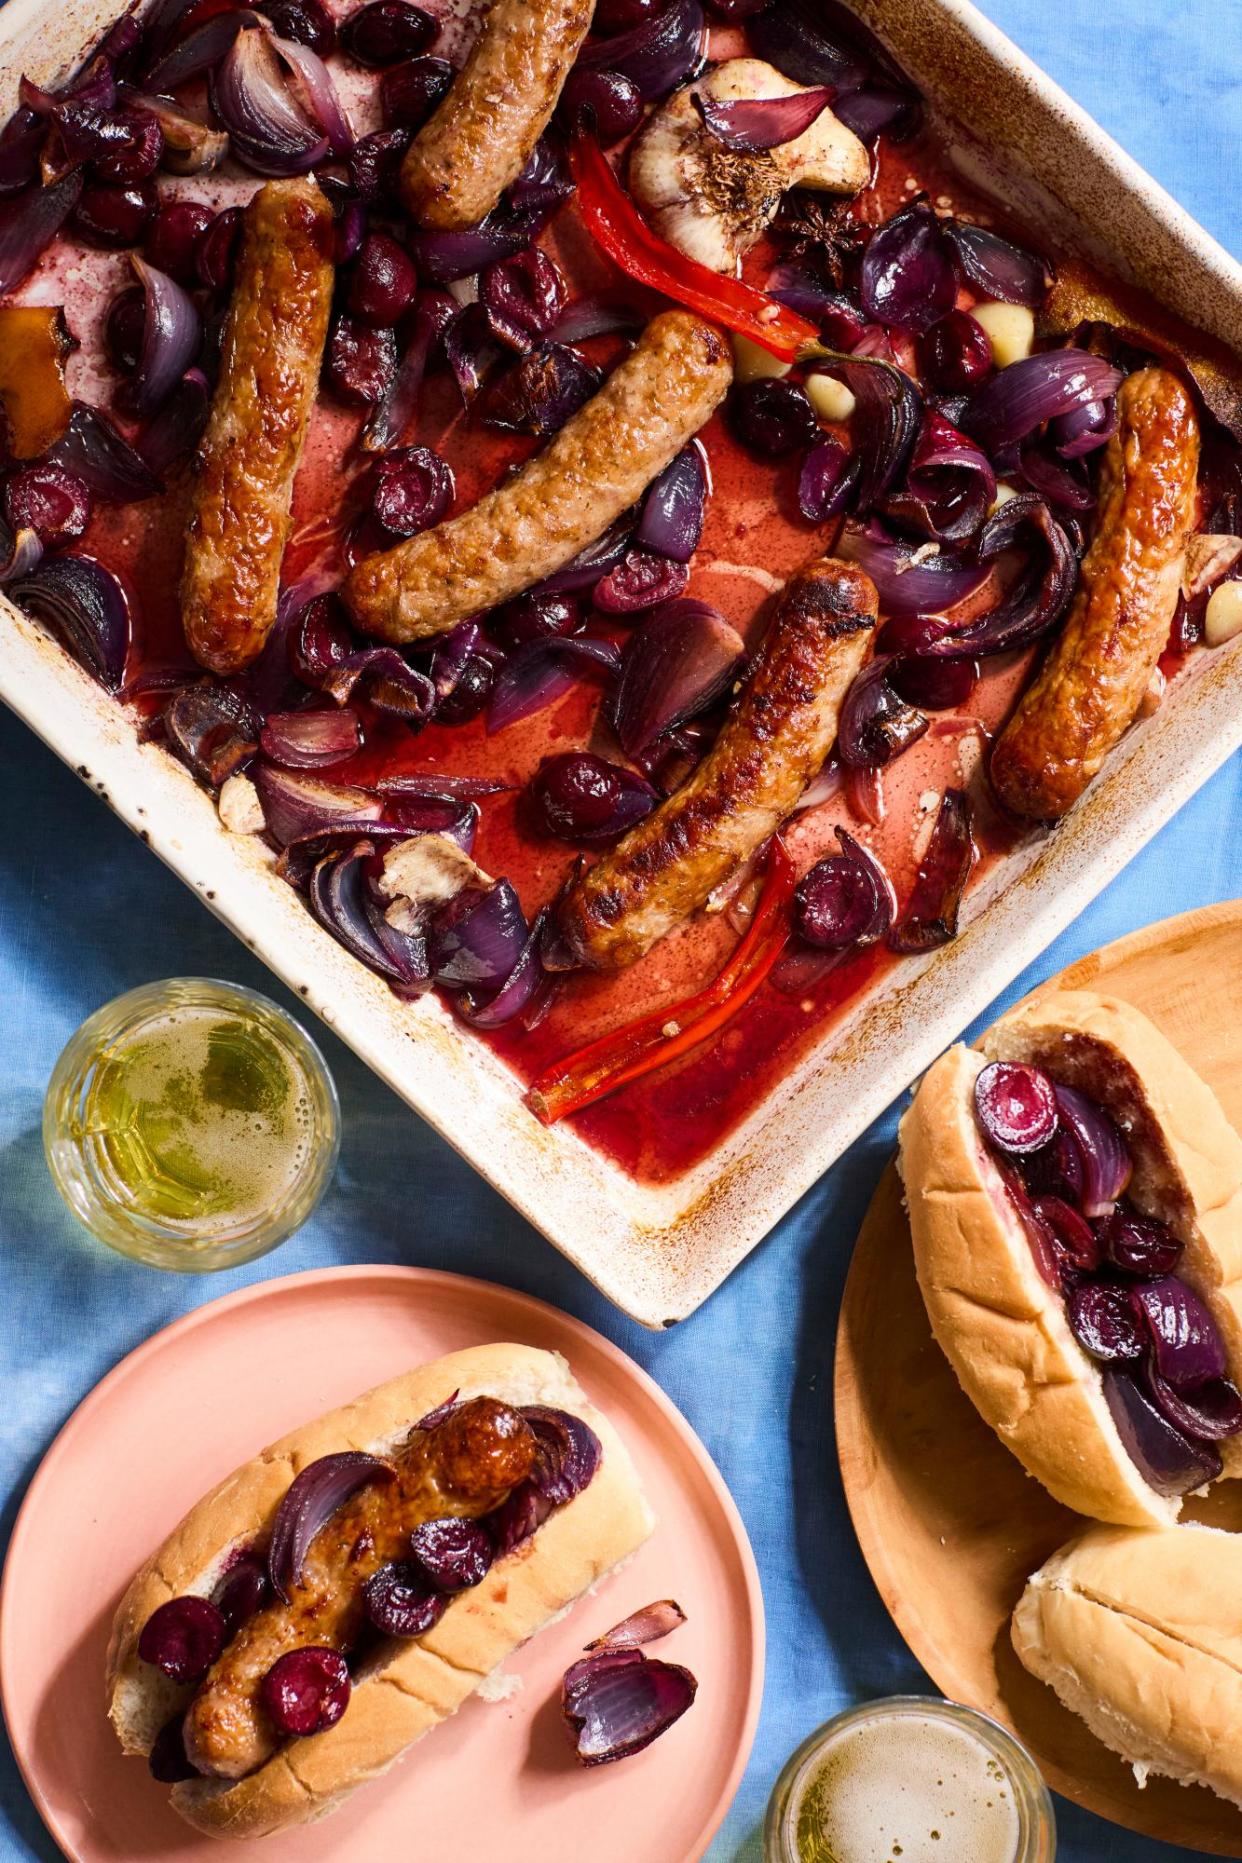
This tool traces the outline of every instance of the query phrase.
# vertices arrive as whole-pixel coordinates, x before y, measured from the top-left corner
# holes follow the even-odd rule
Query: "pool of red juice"
[[[898,960],[881,946],[852,954],[808,989],[786,996],[769,981],[711,1041],[573,1118],[581,1136],[641,1182],[668,1182],[704,1158]],[[475,857],[489,873],[508,876],[530,915],[555,896],[579,850],[534,832],[520,794],[544,755],[589,744],[615,756],[598,682],[586,677],[556,704],[491,736],[482,717],[454,726],[433,724],[417,736],[388,717],[367,716],[364,749],[326,775],[367,784],[404,772],[493,777],[510,786],[483,801]],[[786,841],[801,872],[836,846],[835,828],[844,824],[883,860],[902,900],[907,896],[942,792],[949,785],[965,785],[974,803],[979,858],[971,884],[1015,844],[1016,832],[991,809],[980,771],[988,737],[1002,723],[1026,668],[1021,656],[991,663],[963,718],[937,718],[926,737],[882,776],[883,819],[876,822],[844,793],[793,820]],[[784,580],[831,547],[835,532],[804,521],[796,504],[797,460],[764,461],[743,450],[720,415],[703,432],[714,485],[690,591],[720,608],[752,643],[760,637]],[[736,913],[708,912],[655,947],[641,962],[617,976],[578,975],[562,982],[544,1019],[528,1031],[520,1021],[489,1035],[462,1030],[462,1040],[487,1040],[524,1086],[578,1046],[654,1008],[670,1006],[705,986],[737,943]],[[192,665],[182,637],[176,599],[187,495],[183,484],[145,505],[99,510],[83,545],[125,575],[135,610],[134,703],[148,712],[161,703],[141,687]],[[355,445],[363,416],[321,399],[295,490],[293,531],[283,570],[286,587],[313,575],[332,586],[344,572],[342,549],[360,464]],[[533,446],[487,430],[442,374],[429,383],[410,442],[435,446],[455,471],[457,512],[468,507]],[[100,361],[101,314],[125,278],[115,255],[86,255],[62,242],[48,255],[24,298],[65,303],[71,326],[84,344],[71,369],[100,379],[90,398],[106,403],[115,384]],[[874,183],[857,202],[861,218],[879,222],[917,190],[973,219],[998,224],[992,208],[951,173],[935,141],[927,134],[881,154]],[[576,223],[571,202],[544,236],[579,293],[620,281]],[[606,367],[623,352],[616,338],[600,338],[585,346],[591,359]],[[763,246],[748,259],[746,274],[761,283],[774,255]],[[595,615],[588,626],[623,643],[629,629]]]

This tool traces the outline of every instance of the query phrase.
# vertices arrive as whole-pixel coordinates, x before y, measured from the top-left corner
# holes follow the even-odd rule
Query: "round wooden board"
[[[1009,1617],[1029,1574],[1085,1523],[1047,1495],[979,1418],[933,1339],[917,1284],[895,1163],[890,1162],[874,1196],[856,1245],[839,1322],[835,1375],[837,1441],[846,1496],[862,1550],[882,1598],[908,1645],[944,1695],[996,1716],[1030,1748],[1051,1787],[1093,1812],[1139,1833],[1224,1856],[1242,1859],[1242,1814],[1208,1791],[1155,1778],[1140,1792],[1130,1769],[1018,1663],[1009,1639]],[[1161,921],[1082,960],[1032,993],[1034,999],[1052,987],[1092,988],[1130,1000],[1160,1027],[1215,1090],[1232,1121],[1242,1130],[1242,1047],[1234,1023],[1242,997],[1242,900]],[[1191,1503],[1188,1516],[1242,1531],[1242,1482],[1222,1482],[1206,1503]]]

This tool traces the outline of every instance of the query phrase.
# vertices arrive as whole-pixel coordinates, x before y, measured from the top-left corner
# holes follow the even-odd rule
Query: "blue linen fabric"
[[[333,1263],[388,1261],[439,1266],[504,1282],[547,1299],[600,1329],[648,1368],[694,1424],[726,1476],[751,1535],[763,1582],[770,1644],[763,1715],[747,1775],[711,1855],[714,1863],[757,1863],[765,1797],[788,1752],[827,1716],[868,1697],[930,1687],[887,1618],[860,1558],[845,1508],[834,1451],[830,1376],[835,1322],[851,1244],[894,1137],[896,1107],[877,1122],[695,1318],[670,1334],[654,1337],[624,1319],[332,1037],[318,1029],[341,1092],[345,1136],[339,1172],[316,1218],[275,1256],[246,1270],[192,1281],[129,1265],[91,1242],[60,1206],[44,1168],[38,1131],[43,1090],[59,1049],[86,1015],[107,999],[146,980],[180,973],[228,977],[285,998],[264,970],[17,722],[0,717],[0,1053],[0,1366],[5,1400],[0,1409],[0,1528],[6,1540],[21,1496],[47,1444],[74,1406],[123,1354],[187,1309],[253,1280]],[[986,10],[1233,251],[1242,251],[1236,148],[1242,135],[1242,46],[1218,0],[1110,0],[1103,11],[1089,0],[986,0]],[[1005,1003],[1072,958],[1156,918],[1242,892],[1242,763],[1234,759],[1005,996]],[[1069,1863],[1151,1863],[1189,1853],[1147,1843],[1058,1802],[1062,1857]],[[0,1861],[56,1857],[5,1748],[0,1753]]]

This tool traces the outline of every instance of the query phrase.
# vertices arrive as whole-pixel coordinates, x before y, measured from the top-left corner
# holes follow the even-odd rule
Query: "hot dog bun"
[[[353,1789],[386,1770],[412,1744],[458,1708],[511,1653],[639,1547],[656,1525],[627,1451],[608,1421],[592,1406],[559,1355],[516,1344],[495,1344],[454,1353],[391,1381],[277,1441],[220,1483],[191,1510],[134,1579],[116,1611],[107,1660],[107,1710],[126,1753],[147,1755],[160,1728],[191,1695],[137,1657],[138,1636],[153,1610],[176,1595],[209,1595],[236,1547],[252,1542],[270,1523],[295,1474],[322,1455],[349,1448],[380,1454],[397,1446],[417,1421],[451,1397],[491,1396],[516,1406],[543,1405],[565,1409],[584,1420],[599,1438],[604,1452],[594,1479],[574,1500],[555,1510],[528,1541],[496,1561],[483,1583],[454,1597],[437,1626],[413,1642],[386,1641],[357,1676],[347,1712],[334,1727],[309,1739],[288,1742],[259,1770],[238,1781],[197,1779],[171,1787],[172,1804],[189,1823],[207,1834],[255,1837],[329,1813]]]
[[[958,1045],[926,1075],[900,1127],[900,1155],[919,1281],[935,1335],[975,1406],[1029,1471],[1062,1503],[1089,1516],[1123,1525],[1170,1525],[1181,1505],[1149,1487],[1124,1447],[1105,1400],[1100,1372],[1070,1332],[1060,1296],[1040,1276],[1022,1228],[976,1125],[972,1089],[986,1058],[1032,1062],[1106,1106],[1125,1134],[1135,1169],[1128,1195],[1139,1210],[1165,1221],[1186,1246],[1178,1273],[1209,1305],[1222,1333],[1234,1377],[1242,1363],[1242,1143],[1208,1088],[1154,1025],[1128,1003],[1087,992],[1054,992],[1000,1020],[983,1042],[984,1054]],[[1236,1440],[1220,1444],[1227,1472],[1238,1467],[1242,1449]]]
[[[1050,1686],[1104,1743],[1132,1765],[1141,1785],[1149,1771],[1170,1776],[1185,1784],[1202,1784],[1242,1807],[1242,1750],[1236,1736],[1242,1717],[1242,1649],[1238,1605],[1242,1590],[1242,1536],[1186,1525],[1153,1530],[1095,1528],[1059,1551],[1030,1579],[1012,1618],[1012,1641],[1023,1666]]]

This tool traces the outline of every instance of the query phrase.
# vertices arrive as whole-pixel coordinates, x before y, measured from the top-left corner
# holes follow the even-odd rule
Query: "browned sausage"
[[[878,600],[874,585],[858,567],[829,558],[802,572],[786,589],[739,704],[724,725],[712,751],[682,787],[587,871],[560,904],[557,924],[567,955],[586,967],[612,971],[628,965],[705,903],[710,893],[768,837],[793,808],[806,785],[823,764],[835,740],[841,699],[864,661],[876,620]]]
[[[225,334],[220,375],[196,464],[181,586],[182,619],[187,642],[199,663],[223,675],[256,659],[276,619],[281,562],[291,519],[292,489],[315,397],[333,290],[333,222],[330,206],[313,179],[269,181],[245,208],[237,276]]]
[[[416,220],[433,229],[461,229],[474,225],[495,207],[503,191],[517,178],[550,119],[591,22],[595,0],[492,0],[475,44],[442,103],[411,144],[402,167],[401,188],[405,204]]]
[[[185,1720],[185,1745],[193,1763],[207,1776],[239,1779],[263,1764],[277,1748],[281,1738],[264,1711],[259,1692],[261,1680],[279,1657],[294,1649],[320,1645],[347,1651],[356,1640],[363,1622],[363,1585],[386,1564],[410,1558],[409,1534],[420,1522],[447,1517],[478,1518],[493,1510],[532,1470],[536,1451],[532,1430],[521,1414],[491,1398],[480,1397],[461,1404],[434,1427],[418,1431],[393,1460],[395,1479],[364,1488],[332,1516],[309,1546],[300,1583],[290,1588],[289,1600],[265,1607],[235,1635],[194,1696]]]
[[[366,631],[397,643],[423,638],[450,630],[456,623],[518,595],[566,565],[633,504],[694,434],[705,424],[728,390],[733,369],[728,345],[717,327],[685,311],[668,311],[654,318],[631,354],[615,370],[599,393],[523,468],[467,512],[388,551],[361,559],[341,590],[356,621]]]
[[[1187,542],[1194,525],[1200,427],[1189,395],[1175,375],[1154,366],[1130,375],[1118,393],[1119,431],[1108,444],[1101,469],[1097,528],[1066,625],[994,747],[990,776],[999,799],[1016,814],[1035,819],[1060,818],[1081,795],[1133,721],[1168,638],[1178,598]]]

